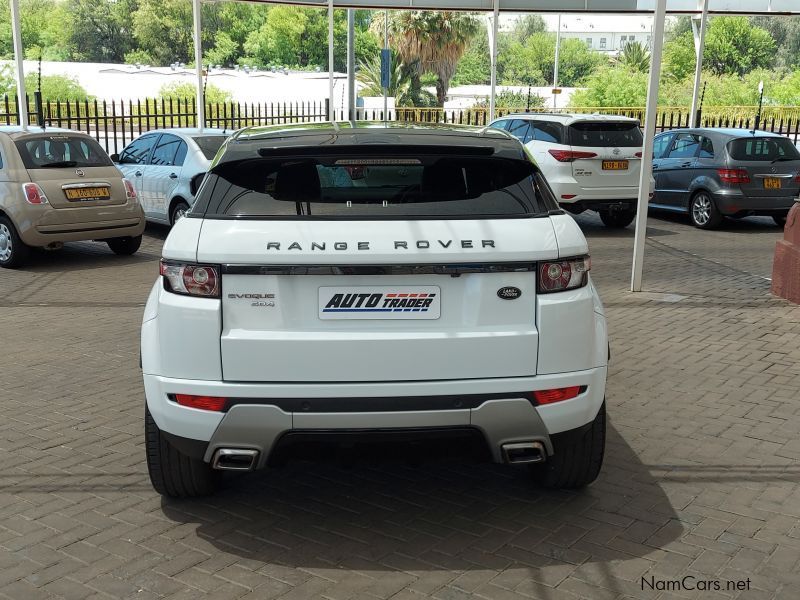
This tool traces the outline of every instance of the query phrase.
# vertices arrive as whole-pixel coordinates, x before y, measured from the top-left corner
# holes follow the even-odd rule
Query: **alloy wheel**
[[[0,261],[8,261],[11,257],[13,252],[12,241],[12,236],[11,232],[5,223],[0,223]]]
[[[704,226],[711,220],[712,203],[711,199],[705,194],[698,194],[695,198],[692,204],[692,213],[693,219],[697,225]]]

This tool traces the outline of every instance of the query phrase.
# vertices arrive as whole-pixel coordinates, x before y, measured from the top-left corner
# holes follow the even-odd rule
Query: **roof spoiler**
[[[371,144],[360,144],[358,145],[324,145],[302,146],[285,146],[263,147],[258,149],[258,154],[263,157],[290,157],[328,155],[332,154],[349,156],[379,153],[384,154],[408,156],[432,155],[485,156],[492,156],[496,150],[490,146],[448,145],[413,145]]]

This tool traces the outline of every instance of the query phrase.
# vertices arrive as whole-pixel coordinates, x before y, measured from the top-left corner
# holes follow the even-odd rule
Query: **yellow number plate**
[[[626,160],[613,161],[609,160],[602,161],[602,170],[628,170],[628,161]]]
[[[106,199],[110,198],[110,191],[108,187],[91,187],[87,188],[70,188],[65,190],[66,197],[70,200],[97,199]]]
[[[781,179],[777,178],[764,178],[764,189],[781,189]]]

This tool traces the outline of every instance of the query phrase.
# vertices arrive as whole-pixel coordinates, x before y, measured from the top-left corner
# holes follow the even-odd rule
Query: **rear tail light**
[[[571,386],[571,387],[534,391],[533,394],[538,405],[549,404],[575,398],[582,392],[582,386]]]
[[[164,279],[164,286],[166,290],[177,294],[216,298],[220,297],[219,269],[215,266],[179,263],[162,260],[160,264],[160,273]]]
[[[800,172],[799,172],[795,175],[794,180],[795,183],[800,183]]]
[[[642,152],[636,152],[635,155],[635,157],[640,158],[642,158],[643,154]]]
[[[30,204],[37,205],[48,204],[49,202],[45,194],[38,184],[32,183],[26,183],[22,186],[26,201]]]
[[[221,412],[225,410],[227,403],[227,398],[221,397],[181,394],[175,394],[174,398],[177,403],[182,406],[210,411]]]
[[[597,157],[597,154],[593,152],[549,149],[548,151],[558,162],[572,162],[577,159],[585,159]]]
[[[579,288],[586,285],[588,281],[588,273],[591,268],[591,260],[589,255],[557,261],[547,261],[539,263],[538,284],[538,293],[545,293],[556,292]]]
[[[746,169],[738,168],[736,169],[718,169],[717,171],[721,181],[723,184],[730,185],[746,184],[752,182]]]
[[[127,179],[123,177],[123,183],[125,187],[126,193],[126,197],[127,201],[134,201],[138,198],[134,187],[132,183]]]

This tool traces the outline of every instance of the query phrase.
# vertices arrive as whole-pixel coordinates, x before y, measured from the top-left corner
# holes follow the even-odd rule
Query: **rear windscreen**
[[[429,155],[418,158],[374,155],[368,156],[336,155],[293,159],[257,158],[222,164],[215,168],[206,179],[194,211],[207,217],[262,218],[407,218],[502,217],[527,216],[558,208],[548,195],[549,190],[529,161],[486,157]]]
[[[771,162],[779,159],[792,160],[800,160],[800,154],[790,140],[780,137],[753,137],[733,140],[728,145],[728,153],[733,160],[748,161],[760,161]]]
[[[597,147],[641,147],[643,143],[642,133],[637,123],[619,122],[578,122],[569,126],[569,135],[570,145],[574,146]]]
[[[109,166],[114,165],[106,153],[96,141],[87,137],[57,134],[28,137],[14,142],[27,169],[54,168],[79,168]]]
[[[208,160],[212,160],[215,156],[217,152],[227,138],[224,136],[196,136],[192,138],[198,146],[203,154]]]

